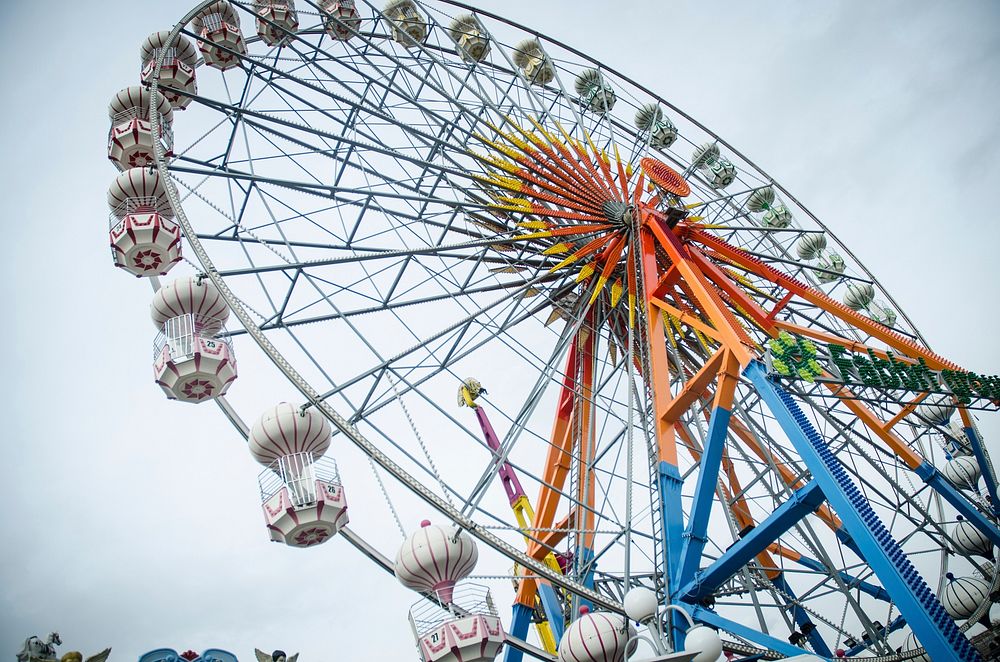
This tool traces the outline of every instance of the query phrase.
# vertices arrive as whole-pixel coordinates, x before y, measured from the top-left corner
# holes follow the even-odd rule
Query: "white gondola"
[[[483,587],[458,583],[472,572],[478,560],[478,551],[475,541],[465,532],[451,527],[435,526],[425,519],[417,531],[407,537],[397,553],[394,566],[395,575],[402,585],[415,591],[435,594],[441,606],[422,600],[410,608],[410,622],[423,662],[483,662],[496,658],[504,639],[504,633],[489,591]]]
[[[151,303],[151,318],[160,331],[154,345],[154,378],[169,398],[197,404],[224,395],[237,376],[235,357],[229,339],[218,337],[230,313],[220,293],[210,281],[196,277],[184,277],[173,281],[157,290]]]
[[[361,19],[354,0],[323,0],[319,5],[325,16],[324,26],[328,35],[335,40],[346,41],[352,38],[361,27]]]
[[[108,157],[119,170],[155,165],[154,138],[150,117],[152,96],[149,90],[137,85],[121,89],[113,98],[108,107],[110,126],[108,137]],[[173,113],[170,103],[164,98],[160,96],[155,113],[159,113],[160,128],[157,138],[161,141],[165,154],[170,155],[173,141],[172,130]]]
[[[869,284],[865,283],[853,283],[848,286],[843,299],[844,304],[853,310],[858,311],[865,309],[874,299],[875,294],[874,288]]]
[[[201,10],[191,23],[192,31],[199,35],[198,46],[206,65],[224,71],[240,66],[242,58],[247,53],[245,41],[241,30],[239,17],[233,5],[226,0],[217,0]]]
[[[944,466],[942,472],[949,481],[959,489],[975,491],[981,475],[981,469],[975,458],[971,456],[958,456],[951,459]]]
[[[805,261],[817,260],[818,269],[812,272],[821,283],[828,283],[836,280],[844,273],[846,266],[844,259],[838,254],[827,250],[827,240],[825,235],[821,233],[810,233],[802,236],[796,244],[796,251],[799,258]]]
[[[952,618],[959,620],[971,617],[980,606],[989,600],[989,592],[990,586],[984,580],[974,577],[956,577],[951,573],[946,573],[947,581],[940,596],[941,604]]]
[[[390,22],[392,39],[408,49],[412,48],[423,42],[428,33],[428,22],[419,11],[413,0],[392,0],[385,5],[382,12],[385,18]]]
[[[985,534],[970,521],[958,515],[958,521],[952,530],[951,536],[953,549],[957,552],[969,555],[978,555],[992,560],[994,552],[993,544]]]
[[[280,403],[263,413],[251,429],[248,440],[249,450],[256,461],[267,468],[259,476],[263,512],[271,540],[293,547],[309,547],[324,543],[338,533],[349,521],[345,494],[335,462],[324,455],[330,446],[332,432],[328,420],[315,410],[297,408],[288,403]]]
[[[545,52],[537,38],[531,38],[518,43],[513,52],[513,58],[516,65],[521,69],[522,73],[529,83],[542,86],[549,84],[555,78],[555,69],[551,60]]]
[[[575,79],[575,88],[580,97],[580,102],[583,107],[599,114],[604,114],[612,110],[616,102],[617,98],[613,89],[598,69],[586,69]]]
[[[671,146],[676,140],[678,136],[678,129],[665,115],[661,107],[656,104],[648,104],[641,107],[636,113],[634,121],[637,128],[641,131],[648,132],[650,146],[659,149],[665,149]]]
[[[712,188],[723,189],[735,181],[737,174],[736,166],[726,158],[722,156],[717,143],[706,143],[696,148],[692,154],[691,164],[700,171],[707,182]]]
[[[489,37],[475,16],[471,14],[466,14],[455,18],[450,24],[448,32],[456,44],[459,53],[463,59],[469,62],[479,62],[485,59],[490,51]]]
[[[753,192],[748,199],[747,208],[752,212],[761,214],[760,221],[765,227],[782,229],[790,226],[793,219],[793,215],[786,205],[778,199],[776,193],[772,187],[768,186]]]
[[[181,259],[181,234],[179,226],[173,221],[173,213],[157,171],[149,168],[134,168],[121,172],[108,189],[107,199],[111,214],[109,236],[115,265],[138,277],[164,275]]]
[[[883,302],[875,300],[875,291],[872,285],[865,283],[853,283],[848,286],[843,299],[844,304],[853,310],[867,312],[871,319],[888,326],[892,326],[897,318],[896,312]]]
[[[143,86],[150,86],[156,71],[157,60],[162,52],[163,60],[159,76],[159,92],[171,105],[174,110],[182,110],[191,103],[192,95],[197,94],[196,69],[198,58],[197,50],[190,40],[180,33],[170,47],[166,46],[171,31],[164,30],[152,33],[143,42],[140,49],[141,70],[140,77]]]
[[[256,0],[255,4],[256,24],[257,33],[263,42],[270,46],[275,46],[285,43],[298,29],[299,21],[293,0]]]
[[[939,402],[926,402],[919,405],[916,410],[917,417],[923,426],[943,426],[948,423],[955,411],[955,406],[949,402],[945,401]]]

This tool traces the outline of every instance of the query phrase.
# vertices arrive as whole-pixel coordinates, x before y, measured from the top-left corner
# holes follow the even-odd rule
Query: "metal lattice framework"
[[[346,20],[326,3],[299,2],[295,32],[257,15],[254,3],[231,2],[244,27],[256,22],[274,45],[246,36],[246,50],[216,44],[226,70],[199,69],[198,92],[160,85],[165,48],[151,78],[154,108],[160,94],[188,105],[174,120],[172,145],[154,143],[157,169],[183,234],[190,268],[211,280],[241,326],[222,334],[241,356],[241,382],[217,403],[245,436],[239,389],[275,388],[273,367],[335,426],[342,480],[354,506],[346,538],[387,570],[405,524],[431,509],[487,544],[475,580],[514,600],[509,660],[526,651],[547,660],[581,603],[619,612],[626,590],[642,585],[724,633],[729,650],[777,657],[805,652],[894,659],[904,631],[912,630],[929,651],[953,650],[965,660],[976,656],[938,601],[947,571],[993,577],[980,557],[956,546],[952,525],[959,513],[997,545],[995,476],[967,408],[958,407],[956,427],[918,415],[920,404],[954,399],[913,391],[846,388],[827,379],[777,379],[764,365],[769,343],[783,332],[941,371],[960,368],[932,351],[868,270],[792,195],[729,144],[656,94],[556,40],[456,1],[411,2],[418,18],[403,21],[366,2],[358,3],[359,21]],[[959,491],[934,468],[965,452],[977,458],[986,491]],[[479,420],[455,404],[455,394],[472,375],[488,388],[477,402],[464,391]],[[203,39],[189,24],[210,2],[183,16],[169,38]],[[524,643],[532,620],[546,654]],[[988,601],[978,605],[961,630],[988,614]],[[513,474],[519,493],[500,489]],[[153,136],[163,119],[151,113]]]

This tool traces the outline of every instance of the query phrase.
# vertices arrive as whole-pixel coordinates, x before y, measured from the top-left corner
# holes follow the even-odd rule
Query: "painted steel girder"
[[[995,478],[989,468],[991,466],[986,457],[981,439],[966,410],[962,408],[961,415],[964,424],[963,431],[970,443],[976,460],[983,469],[982,473],[986,486],[994,516],[1000,515],[1000,498]]]
[[[699,565],[705,544],[709,519],[716,492],[722,461],[722,457],[728,433],[733,397],[739,378],[739,366],[735,354],[725,349],[725,355],[718,375],[719,383],[715,396],[706,442],[702,454],[694,497],[679,556],[679,565],[674,571],[674,585],[684,585],[693,577]]]
[[[769,516],[746,535],[735,543],[711,565],[695,574],[694,578],[678,588],[676,594],[676,599],[684,601],[695,602],[708,595],[736,573],[758,554],[764,550],[805,516],[815,510],[824,501],[824,495],[818,484],[814,480],[794,492],[792,496]]]
[[[981,658],[945,610],[858,489],[841,463],[837,460],[790,395],[771,382],[761,362],[753,362],[744,370],[809,469],[833,508],[837,512],[865,560],[879,578],[918,639],[933,659],[952,659],[967,662],[980,662]]]

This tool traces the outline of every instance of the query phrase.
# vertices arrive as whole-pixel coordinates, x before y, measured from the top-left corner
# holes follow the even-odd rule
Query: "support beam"
[[[650,373],[646,379],[653,393],[658,451],[658,460],[678,467],[678,455],[674,427],[664,419],[664,415],[672,403],[672,397],[670,389],[671,377],[666,352],[666,339],[663,326],[660,321],[660,311],[652,301],[644,302],[646,318],[646,334],[649,353]],[[656,286],[658,275],[658,263],[654,240],[650,232],[641,232],[640,238],[642,254],[639,265],[642,275],[644,291],[648,291]]]
[[[882,587],[860,579],[844,571],[838,571],[837,573],[847,586],[852,589],[855,588],[878,600],[886,602],[891,602],[891,597]],[[783,556],[804,567],[820,572],[831,572],[831,570],[818,560],[797,554],[793,557],[787,554]]]
[[[807,612],[798,603],[792,588],[783,574],[773,581],[776,588],[791,597],[790,607],[794,621],[809,641],[814,651],[825,658],[832,658],[833,654]]]
[[[754,527],[758,524],[751,515],[738,475],[726,449],[723,450],[721,466],[729,485],[719,485],[722,493],[740,530]],[[776,578],[781,572],[768,550],[757,556],[757,563],[765,572],[770,579]],[[678,426],[677,431],[695,462],[700,462],[702,456],[701,449],[683,426]],[[710,412],[705,411],[706,420],[710,420]]]
[[[922,357],[931,368],[937,370],[943,369],[962,370],[959,366],[883,325],[851,309],[820,291],[808,286],[789,275],[777,270],[742,250],[731,245],[719,238],[698,229],[689,229],[688,237],[714,250],[722,256],[750,272],[754,273],[782,287],[808,302],[828,312],[855,327],[864,331],[905,356]]]
[[[691,580],[699,566],[706,541],[708,523],[715,498],[724,449],[728,433],[733,397],[739,378],[739,364],[735,354],[725,349],[718,376],[719,383],[715,395],[707,437],[702,454],[694,497],[680,552],[679,565],[674,576],[675,586],[683,586]]]
[[[854,414],[900,458],[910,469],[914,470],[924,462],[923,458],[914,451],[903,439],[887,428],[885,423],[875,414],[867,404],[859,399],[850,389],[843,385],[829,382],[824,385]]]
[[[561,493],[571,466],[573,440],[571,423],[575,399],[576,356],[579,339],[579,334],[571,344],[568,353],[564,375],[551,435],[551,443],[548,450],[531,529],[551,529],[561,497]],[[529,608],[534,604],[537,584],[535,580],[526,578],[521,581],[516,598],[518,603]],[[532,540],[527,546],[527,554],[537,560],[543,559],[552,549]],[[530,531],[530,538],[538,538],[537,531]]]
[[[718,341],[720,340],[719,333],[710,326],[701,321],[698,317],[691,313],[682,310],[670,304],[661,297],[651,297],[650,302],[660,309],[676,319],[679,323],[687,325],[698,331],[708,337]]]
[[[658,473],[658,484],[661,508],[661,524],[664,532],[663,551],[665,558],[665,577],[669,578],[671,569],[677,567],[683,530],[683,521],[680,507],[683,482],[677,467],[666,462],[660,462],[657,469]]]
[[[522,604],[514,603],[511,624],[509,630],[509,635],[518,639],[525,640],[527,636],[528,631],[533,615],[533,608]],[[505,652],[504,662],[522,662],[523,658],[523,651],[508,645]]]
[[[681,492],[683,482],[680,475],[676,433],[673,425],[665,420],[664,415],[672,403],[672,397],[670,389],[671,378],[666,350],[666,339],[659,309],[649,300],[649,293],[656,289],[659,278],[655,239],[648,230],[641,230],[639,238],[641,252],[637,266],[641,275],[644,295],[648,299],[643,302],[646,319],[645,333],[649,359],[649,374],[645,378],[652,392],[658,460],[657,471],[661,525],[663,533],[661,564],[665,583],[669,584],[672,574],[677,567],[684,525]]]
[[[788,642],[761,632],[755,628],[723,617],[715,612],[700,606],[690,605],[684,605],[692,616],[695,621],[730,633],[764,648],[777,652],[787,657],[793,657],[799,655],[806,655],[811,652],[795,646]]]
[[[548,630],[555,648],[557,650],[565,629],[565,617],[563,613],[562,605],[552,585],[545,581],[539,581],[537,588],[540,602],[547,619]],[[545,645],[546,652],[554,652],[547,650],[549,646]],[[543,634],[540,629],[539,634]]]
[[[578,459],[579,473],[576,489],[578,532],[573,566],[585,569],[583,576],[577,577],[585,587],[593,588],[594,574],[594,544],[596,524],[595,504],[596,494],[596,482],[593,465],[596,451],[596,432],[592,417],[594,406],[595,352],[598,335],[592,328],[592,315],[588,314],[581,332],[582,349],[579,359],[583,364],[577,367],[581,382],[577,386],[580,392],[574,414],[580,418],[572,427],[579,430],[579,438],[575,440],[575,454]],[[589,601],[573,599],[574,611],[582,606],[594,609]]]
[[[721,368],[725,367],[726,350],[722,348],[715,352],[695,374],[688,379],[682,391],[675,396],[670,404],[661,415],[663,420],[671,424],[676,423],[692,404],[699,400],[715,379]]]
[[[818,483],[830,504],[840,517],[863,557],[892,597],[894,602],[932,659],[953,660],[964,662],[982,662],[979,654],[945,611],[936,597],[853,482],[844,468],[789,394],[769,380],[763,363],[754,360],[745,372]]]
[[[919,455],[901,438],[885,425],[865,403],[855,398],[854,394],[844,386],[828,384],[828,387],[871,430],[890,447],[897,456],[926,483],[943,497],[996,545],[1000,545],[1000,530],[970,502],[926,460]]]
[[[777,335],[773,330],[773,318],[740,286],[733,282],[732,278],[704,255],[697,247],[689,246],[688,250],[693,260],[700,268],[702,272],[730,297],[733,302],[742,308],[743,312],[764,330],[773,335]]]
[[[1000,497],[998,497],[998,490],[997,483],[990,469],[991,465],[988,461],[983,445],[976,428],[966,410],[960,411],[963,422],[963,430],[970,443],[975,457],[982,470],[983,478],[986,485],[994,516],[1000,515]]]
[[[1000,546],[1000,530],[970,502],[929,462],[925,462],[916,469],[916,474],[933,489],[937,492],[982,533],[996,546]]]
[[[781,536],[808,514],[814,511],[824,499],[823,493],[816,481],[812,481],[792,494],[788,500],[776,509],[771,515],[734,544],[713,563],[677,589],[675,600],[695,602],[708,595],[734,575],[758,554],[765,550]]]
[[[690,289],[701,310],[714,325],[724,345],[735,354],[741,366],[748,364],[754,356],[748,346],[753,344],[742,327],[725,305],[712,286],[691,259],[690,253],[677,236],[661,221],[653,213],[643,213],[643,224],[655,237],[677,267],[683,279],[683,283]]]

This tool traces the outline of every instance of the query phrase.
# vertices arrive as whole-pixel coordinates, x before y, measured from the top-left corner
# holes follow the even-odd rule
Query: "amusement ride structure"
[[[383,6],[348,0],[201,1],[140,45],[139,76],[111,99],[108,157],[119,171],[108,191],[114,265],[153,284],[154,378],[170,399],[218,405],[261,464],[261,505],[269,538],[292,547],[313,547],[341,537],[418,594],[409,618],[421,660],[715,660],[722,656],[759,659],[980,660],[989,654],[991,604],[997,598],[998,482],[973,414],[1000,405],[1000,378],[971,372],[936,354],[867,269],[792,195],[729,144],[654,92],[564,44],[495,15],[449,0],[394,0]],[[242,411],[240,393],[274,393],[268,411]]]

